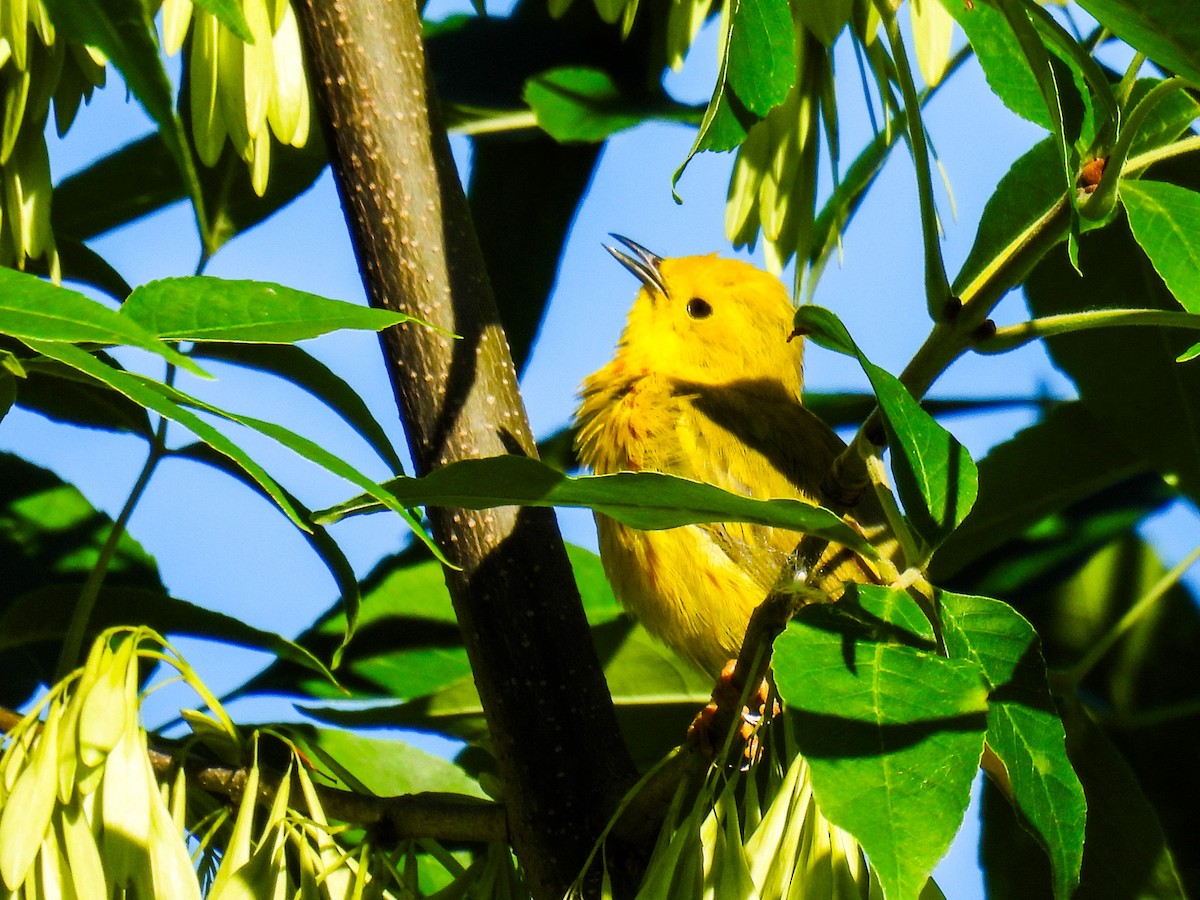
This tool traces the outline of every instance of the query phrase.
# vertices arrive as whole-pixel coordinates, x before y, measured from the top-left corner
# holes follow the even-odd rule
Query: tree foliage
[[[1200,788],[1194,756],[1200,606],[1183,576],[1199,550],[1170,570],[1141,526],[1163,508],[1200,501],[1200,275],[1199,1],[1086,0],[1056,8],[1025,0],[910,0],[908,11],[868,0],[519,0],[511,11],[420,22],[415,6],[383,0],[164,0],[32,0],[6,3],[0,21],[0,413],[22,407],[58,424],[137,437],[146,459],[115,522],[33,458],[0,458],[0,727],[0,890],[4,895],[289,896],[595,896],[937,896],[930,874],[960,827],[980,765],[987,772],[980,860],[990,897],[1183,897],[1200,890],[1200,857],[1189,822]],[[712,687],[620,611],[593,553],[562,545],[547,507],[584,506],[646,530],[725,520],[774,525],[875,552],[832,511],[788,500],[758,501],[655,472],[579,476],[563,432],[535,447],[516,386],[547,306],[568,231],[608,138],[652,120],[696,130],[675,180],[697,153],[734,151],[724,227],[734,246],[753,246],[808,299],[893,149],[908,148],[921,221],[925,339],[899,374],[875,364],[830,310],[799,303],[796,331],[860,364],[872,394],[809,398],[827,420],[859,429],[830,478],[870,477],[900,542],[900,578],[772,621],[775,597],[752,626],[737,674],[772,668],[786,708],[751,743],[712,764],[684,733]],[[167,592],[163,575],[126,526],[162,462],[195,461],[248,486],[296,527],[339,586],[337,602],[292,640]],[[933,182],[937,138],[921,117],[942,82],[977,64],[1006,108],[1045,132],[996,185],[959,272],[947,271]],[[305,192],[332,162],[372,304],[367,308],[266,281],[228,281],[203,274],[213,254]],[[921,402],[934,381],[965,353],[1003,354],[1037,340],[1076,387],[1076,398],[1043,404],[1036,422],[975,461],[938,414],[998,411],[1003,402]],[[294,384],[332,411],[393,476],[374,479],[308,435],[302,418],[259,419],[206,399],[205,382],[226,366]],[[202,254],[196,272],[131,286],[93,247],[96,238],[183,200],[193,213]],[[112,69],[155,130],[51,185],[46,138],[51,111],[60,136]],[[342,329],[381,332],[413,472],[361,396],[299,342]],[[262,671],[219,700],[162,635],[197,637],[270,655]],[[360,514],[406,522],[413,538],[363,576],[327,526]],[[174,671],[197,692],[199,709],[180,711],[190,737],[144,731],[137,710],[156,668]],[[707,21],[721,34],[710,102],[692,107],[662,87]],[[833,70],[834,47],[853,46],[876,133],[845,165],[838,103],[860,80]],[[269,442],[343,481],[345,502],[313,511],[260,451]],[[305,724],[234,723],[223,704],[271,693],[300,703]],[[362,732],[385,725],[419,729],[462,742],[452,762]],[[470,135],[473,153],[465,195],[450,160],[445,129]],[[992,312],[1020,290],[1029,319],[997,328]],[[183,55],[177,89],[163,54]]]

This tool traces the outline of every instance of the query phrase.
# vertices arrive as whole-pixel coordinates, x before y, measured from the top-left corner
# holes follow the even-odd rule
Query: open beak
[[[607,250],[648,288],[659,293],[666,298],[668,293],[660,271],[662,259],[644,247],[625,237],[615,234],[610,235],[634,253],[633,257],[612,245],[603,245]]]

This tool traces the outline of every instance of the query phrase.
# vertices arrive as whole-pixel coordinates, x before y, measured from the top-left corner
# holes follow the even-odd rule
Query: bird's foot
[[[768,703],[772,715],[778,715],[781,709],[768,681],[764,679],[750,696],[745,707],[740,704],[742,692],[733,679],[737,661],[731,659],[724,667],[712,692],[712,699],[697,715],[688,729],[688,740],[695,743],[709,760],[715,759],[736,717],[735,745],[743,748],[741,754],[747,767],[755,763],[762,757],[762,749],[758,734],[768,710]]]

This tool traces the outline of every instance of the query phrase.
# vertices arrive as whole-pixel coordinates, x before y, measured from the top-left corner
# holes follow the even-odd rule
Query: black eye
[[[694,319],[703,319],[709,317],[713,312],[712,306],[706,301],[698,297],[694,297],[687,302],[686,309],[688,315]]]

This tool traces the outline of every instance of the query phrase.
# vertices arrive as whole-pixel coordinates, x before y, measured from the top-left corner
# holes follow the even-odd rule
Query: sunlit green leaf
[[[924,410],[898,379],[865,358],[836,315],[820,307],[804,304],[795,315],[796,331],[810,336],[815,343],[858,359],[875,391],[883,416],[893,454],[893,465],[897,486],[909,517],[930,547],[935,547],[960,524],[970,511],[978,491],[977,469],[966,448]]]
[[[747,110],[760,118],[783,101],[796,80],[796,34],[787,0],[755,0],[735,3],[728,50],[727,83]]]
[[[277,343],[292,343],[341,329],[379,330],[411,319],[404,314],[327,298],[269,282],[221,279],[207,276],[191,276],[153,281],[136,288],[121,308],[121,314],[161,338],[174,340]]]
[[[944,614],[946,650],[953,657],[973,660],[981,666],[990,689],[987,742],[1006,768],[1017,806],[1033,826],[1052,863],[1056,897],[1068,898],[1078,882],[1082,860],[1087,806],[1082,787],[1067,755],[1064,730],[1047,688],[1045,668],[1035,633],[1029,623],[1008,605],[994,600],[942,592],[939,596]]]
[[[403,477],[387,481],[384,486],[403,505],[429,505],[481,510],[501,506],[588,507],[637,529],[652,530],[705,522],[738,521],[776,526],[820,536],[872,557],[875,553],[866,541],[831,511],[792,499],[756,500],[732,494],[712,486],[655,472],[619,473],[608,475],[570,477],[529,458],[510,455],[485,459],[467,459],[444,466],[419,479]],[[351,515],[380,511],[380,505],[368,497],[361,496],[315,515],[318,522],[329,522]]]
[[[620,89],[610,74],[600,69],[583,67],[563,67],[546,71],[533,76],[527,81],[523,96],[536,115],[539,126],[559,142],[597,142],[650,118],[690,122],[698,121],[698,112],[693,108],[677,104],[669,104],[666,99],[654,107],[634,103],[623,97]]]
[[[798,746],[812,767],[814,790],[821,810],[831,821],[850,832],[862,845],[889,897],[915,897],[949,846],[962,820],[981,753],[986,725],[987,693],[979,666],[972,661],[940,657],[927,642],[895,625],[854,615],[842,602],[835,607],[820,604],[804,607],[775,644],[774,668],[779,689],[796,721]]]
[[[0,268],[0,332],[24,340],[79,343],[124,344],[148,350],[196,374],[205,375],[199,366],[135,322],[77,292],[8,268]]]
[[[391,797],[430,791],[443,792],[486,799],[486,795],[477,782],[452,762],[419,749],[402,741],[385,739],[331,729],[319,729],[306,726],[286,725],[281,727],[309,753],[319,769],[332,778],[334,785],[380,797]]]
[[[721,57],[717,77],[711,98],[699,127],[698,134],[687,156],[672,176],[672,187],[677,184],[692,157],[703,151],[721,152],[733,149],[744,140],[749,129],[758,119],[737,96],[729,83],[731,49],[734,41],[734,17],[729,10],[737,5],[733,0],[726,0],[726,8],[724,16],[725,28],[722,46],[724,51]]]
[[[1200,5],[1194,0],[1089,0],[1080,0],[1080,5],[1108,30],[1165,68],[1188,78],[1194,82],[1200,82]]]
[[[1200,194],[1169,183],[1141,180],[1122,182],[1120,193],[1134,237],[1145,252],[1155,269],[1184,309],[1194,313],[1200,312],[1200,280],[1196,277],[1200,269]]]

